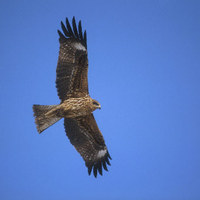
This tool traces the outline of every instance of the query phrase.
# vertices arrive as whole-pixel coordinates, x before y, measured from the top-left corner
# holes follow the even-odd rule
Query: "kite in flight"
[[[82,32],[82,26],[80,20],[77,27],[75,19],[73,16],[72,23],[72,28],[67,18],[66,19],[66,26],[61,21],[62,32],[58,30],[60,46],[59,55],[56,72],[56,86],[59,98],[62,102],[58,105],[33,105],[35,120],[38,132],[40,133],[64,117],[64,125],[66,133],[72,145],[73,145],[83,158],[88,169],[88,174],[90,175],[92,170],[95,177],[97,177],[97,171],[102,176],[102,168],[108,172],[107,165],[111,165],[109,159],[111,159],[102,134],[99,129],[93,115],[93,111],[102,107],[99,102],[91,98],[88,91],[88,66],[87,43],[86,31]]]

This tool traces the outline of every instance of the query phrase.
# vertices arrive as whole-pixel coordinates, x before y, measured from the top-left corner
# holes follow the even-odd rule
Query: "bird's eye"
[[[92,103],[97,106],[99,105],[99,104],[95,102]]]

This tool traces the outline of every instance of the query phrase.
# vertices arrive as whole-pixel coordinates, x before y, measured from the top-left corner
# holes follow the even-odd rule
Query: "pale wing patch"
[[[74,47],[79,50],[86,51],[86,48],[80,43],[74,43]]]
[[[97,158],[101,158],[104,157],[107,152],[107,149],[103,149],[105,150],[100,150],[97,155]]]

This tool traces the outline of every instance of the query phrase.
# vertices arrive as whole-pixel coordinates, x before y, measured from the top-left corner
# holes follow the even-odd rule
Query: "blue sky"
[[[0,83],[1,96],[0,101],[1,118],[0,129],[0,199],[7,200],[18,200],[27,199],[32,200],[99,199],[176,200],[200,200],[200,60],[200,1],[145,0],[129,1],[42,1],[10,1],[0,2],[0,22],[1,30],[0,45],[1,60],[0,69],[1,76]],[[88,40],[89,74],[89,87],[90,95],[101,103],[102,109],[95,111],[94,115],[103,134],[110,153],[113,159],[109,171],[96,179],[92,176],[88,176],[83,160],[70,143],[65,134],[62,120],[39,135],[36,130],[32,109],[32,104],[59,104],[55,85],[56,69],[59,47],[57,29],[60,29],[60,21],[67,17],[71,20],[73,16],[82,21],[83,28],[87,30]]]

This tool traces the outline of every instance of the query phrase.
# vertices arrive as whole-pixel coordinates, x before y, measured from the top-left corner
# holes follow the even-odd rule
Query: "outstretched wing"
[[[83,36],[81,22],[80,20],[77,28],[75,19],[73,16],[72,25],[72,29],[69,22],[66,17],[66,27],[61,21],[61,25],[63,33],[58,30],[60,46],[59,55],[56,73],[56,85],[59,98],[63,101],[71,97],[80,97],[84,96],[88,94],[88,80],[87,76],[88,72],[88,66],[87,47],[86,30]]]
[[[102,135],[97,125],[94,117],[92,113],[90,115],[74,118],[65,118],[64,120],[64,124],[67,135],[71,143],[81,155],[83,158],[87,167],[88,167],[88,172],[90,176],[92,169],[95,177],[97,176],[97,170],[102,176],[102,167],[107,171],[108,171],[107,166],[106,164],[110,165],[109,159],[111,159],[106,146]]]

